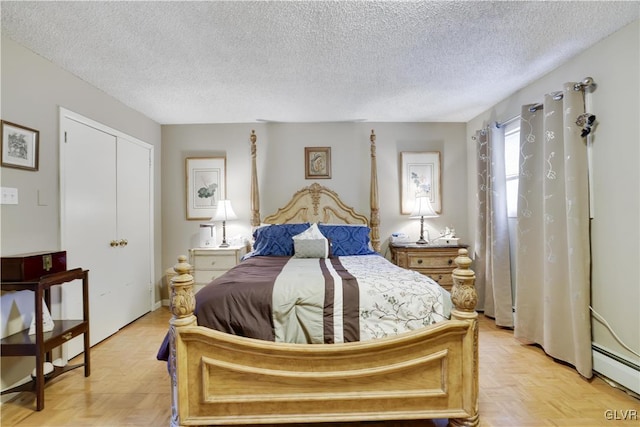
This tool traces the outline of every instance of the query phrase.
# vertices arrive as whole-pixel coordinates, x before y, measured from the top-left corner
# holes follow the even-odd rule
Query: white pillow
[[[294,244],[294,256],[298,258],[328,258],[329,254],[329,244],[328,240],[320,231],[317,224],[315,223],[308,228],[308,229],[301,233],[292,237]]]

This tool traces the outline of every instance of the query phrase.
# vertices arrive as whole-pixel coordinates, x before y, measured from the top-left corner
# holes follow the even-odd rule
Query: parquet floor
[[[169,381],[165,364],[155,359],[157,349],[166,331],[170,315],[167,307],[162,308],[144,316],[103,342],[92,348],[92,374],[85,379],[81,368],[59,376],[47,386],[45,393],[45,410],[35,412],[35,399],[32,393],[22,393],[0,407],[0,425],[4,427],[49,426],[113,427],[128,426],[168,426],[170,417]],[[583,379],[571,368],[555,362],[536,346],[523,346],[513,338],[511,331],[497,328],[481,314],[480,322],[480,427],[602,426],[623,427],[640,425],[640,401],[620,390],[612,387],[599,378],[588,381]],[[340,426],[397,427],[445,427],[446,420],[405,422],[369,422],[345,424]],[[623,420],[634,412],[636,418]]]

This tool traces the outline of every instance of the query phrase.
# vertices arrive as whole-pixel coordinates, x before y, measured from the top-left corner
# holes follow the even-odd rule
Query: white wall
[[[471,135],[486,124],[497,120],[502,121],[519,114],[521,105],[542,101],[543,94],[559,90],[564,82],[580,81],[589,75],[596,81],[597,88],[588,98],[587,111],[597,115],[598,125],[593,134],[593,187],[595,217],[592,222],[592,305],[610,324],[623,341],[636,351],[640,353],[640,314],[638,307],[640,300],[640,177],[639,173],[640,155],[640,82],[640,21],[636,21],[577,56],[567,63],[508,98],[469,122],[467,126],[467,137],[469,164],[468,184],[470,201],[475,199],[475,150]],[[622,347],[599,321],[593,321],[593,341],[640,366],[640,359]],[[469,202],[469,230],[475,230],[475,203]]]
[[[61,106],[156,146],[154,163],[159,166],[161,151],[160,125],[7,38],[3,36],[1,42],[1,103],[2,119],[39,130],[40,134],[39,159],[39,170],[34,172],[3,167],[0,171],[1,186],[19,189],[19,205],[0,205],[1,226],[0,251],[3,255],[9,255],[48,250],[64,250],[60,245],[59,165],[58,138],[59,107]],[[26,322],[30,322],[33,299],[30,292],[5,293],[0,297],[2,333],[3,337],[29,326]],[[33,358],[2,358],[1,389],[27,375],[33,368]],[[156,188],[154,212],[156,217],[155,242],[155,257],[159,259],[162,240],[160,222],[160,172],[158,167],[155,173]],[[157,264],[155,274],[157,283],[161,280],[161,269]]]
[[[465,124],[459,123],[370,123],[262,124],[202,125],[168,125],[162,127],[163,152],[162,185],[166,195],[163,201],[163,265],[167,268],[175,264],[178,255],[187,253],[187,249],[197,244],[197,237],[200,221],[187,221],[185,210],[185,157],[227,155],[227,195],[232,201],[238,220],[227,223],[227,238],[239,234],[250,235],[250,184],[251,162],[249,137],[252,129],[256,129],[259,184],[262,217],[272,213],[287,202],[296,190],[315,182],[304,178],[304,146],[331,146],[332,178],[316,181],[336,191],[346,203],[369,217],[370,143],[369,137],[372,129],[376,131],[381,227],[381,240],[385,241],[393,231],[404,231],[417,240],[419,233],[419,222],[400,214],[400,186],[399,181],[400,155],[402,151],[441,151],[443,208],[441,217],[426,222],[432,230],[432,236],[446,226],[455,226],[463,242],[468,242],[467,224]]]

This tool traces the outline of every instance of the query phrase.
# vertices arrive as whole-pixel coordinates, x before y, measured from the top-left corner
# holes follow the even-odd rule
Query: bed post
[[[478,315],[475,309],[477,302],[477,292],[475,288],[475,273],[470,268],[472,261],[468,256],[468,249],[459,249],[455,262],[458,267],[452,273],[454,283],[452,289],[451,296],[454,307],[451,312],[451,319],[470,321],[470,333],[467,334],[464,345],[474,347],[472,352],[465,351],[465,356],[472,360],[464,360],[463,364],[471,369],[470,374],[473,382],[470,395],[466,396],[472,408],[472,415],[467,418],[450,420],[449,424],[454,427],[474,427],[479,425],[478,404],[479,385],[478,383],[479,367],[478,344]]]
[[[194,280],[190,272],[192,268],[186,261],[186,256],[182,255],[178,257],[178,263],[173,267],[177,275],[171,278],[170,289],[170,309],[172,313],[172,317],[170,320],[169,334],[170,350],[168,361],[168,367],[171,379],[171,397],[172,403],[171,426],[176,427],[180,425],[180,419],[178,411],[178,379],[177,362],[178,364],[177,352],[182,351],[184,345],[180,339],[178,332],[180,328],[197,325],[197,320],[194,314],[195,304],[195,297],[193,291]]]
[[[370,194],[370,198],[371,216],[370,220],[371,236],[371,241],[373,249],[377,252],[381,250],[379,230],[380,219],[379,214],[378,186],[377,177],[376,147],[375,144],[376,136],[372,128],[370,139],[371,143],[371,171]]]
[[[475,273],[470,268],[472,261],[468,256],[468,250],[463,248],[458,250],[458,256],[454,260],[458,267],[453,272],[452,300],[455,307],[452,311],[452,315],[457,319],[463,320],[472,319],[477,319],[477,312],[474,310],[477,303],[477,293],[475,287]]]
[[[257,137],[253,129],[250,137],[252,165],[251,174],[251,223],[252,227],[258,227],[260,224],[260,211],[259,192],[257,174],[256,157],[257,149],[256,145]]]

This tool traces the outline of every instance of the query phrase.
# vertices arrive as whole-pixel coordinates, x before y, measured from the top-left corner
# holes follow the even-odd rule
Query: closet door
[[[64,123],[65,139],[62,155],[65,167],[61,168],[62,197],[63,249],[67,251],[67,264],[69,268],[81,267],[89,270],[90,328],[91,345],[98,343],[117,331],[121,327],[120,314],[117,307],[118,275],[117,265],[118,247],[112,246],[117,237],[116,136],[67,118]],[[61,303],[66,315],[70,318],[81,318],[82,299],[80,289],[75,287],[69,287],[69,292],[63,294]],[[77,351],[70,349],[71,357]]]
[[[119,258],[117,269],[121,280],[119,302],[123,317],[123,324],[128,324],[151,310],[152,291],[151,249],[151,227],[150,220],[151,198],[150,152],[149,148],[123,138],[117,138],[117,238],[119,246],[118,254]]]
[[[75,114],[61,110],[61,221],[62,249],[67,251],[69,268],[80,267],[89,270],[90,341],[92,346],[105,339],[127,324],[150,311],[152,307],[153,248],[152,221],[152,146]],[[81,317],[81,287],[64,286],[70,290],[61,297],[62,310],[67,318]],[[67,346],[67,356],[72,357],[82,351],[81,342],[75,339]]]

